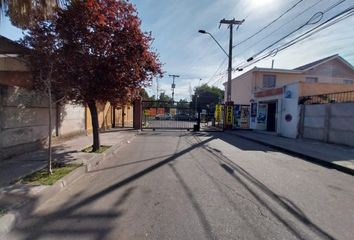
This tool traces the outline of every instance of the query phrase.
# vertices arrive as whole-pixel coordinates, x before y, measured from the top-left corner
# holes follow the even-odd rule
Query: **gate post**
[[[143,129],[142,128],[142,102],[141,98],[134,100],[133,121],[133,128],[139,130]]]

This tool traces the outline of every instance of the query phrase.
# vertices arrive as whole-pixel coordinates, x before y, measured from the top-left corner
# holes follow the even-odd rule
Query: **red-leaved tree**
[[[52,92],[61,96],[65,96],[65,99],[80,104],[86,104],[89,108],[92,116],[93,138],[93,151],[97,151],[100,146],[98,117],[96,104],[99,102],[104,103],[108,101],[113,104],[125,102],[134,96],[138,89],[149,84],[154,76],[161,75],[161,66],[156,53],[151,49],[152,35],[141,31],[141,22],[137,15],[135,7],[127,0],[72,0],[65,8],[57,9],[52,19],[44,21],[39,21],[30,28],[24,42],[33,50],[31,60],[36,85],[44,83],[40,78],[41,66],[47,66],[49,60]],[[46,76],[50,73],[46,69]],[[36,55],[37,52],[42,54]]]

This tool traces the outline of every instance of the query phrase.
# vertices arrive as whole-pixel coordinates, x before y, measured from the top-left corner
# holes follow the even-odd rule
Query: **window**
[[[346,84],[353,84],[354,82],[354,80],[343,80],[343,83]]]
[[[276,76],[274,75],[263,75],[263,87],[266,88],[271,88],[276,86]]]
[[[318,82],[318,78],[316,77],[306,77],[305,82],[308,83],[317,83]]]

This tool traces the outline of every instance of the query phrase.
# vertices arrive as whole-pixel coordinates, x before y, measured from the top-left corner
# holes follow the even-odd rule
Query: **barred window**
[[[343,80],[343,83],[346,84],[353,84],[354,82],[354,80]]]
[[[274,75],[263,75],[263,87],[266,88],[271,88],[276,86],[276,76]]]
[[[308,83],[317,83],[318,82],[318,78],[316,77],[306,77],[305,82]]]

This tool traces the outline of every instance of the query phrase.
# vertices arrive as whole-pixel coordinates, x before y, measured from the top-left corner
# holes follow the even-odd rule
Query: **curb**
[[[314,162],[318,164],[319,165],[329,168],[335,169],[344,173],[354,176],[354,169],[349,168],[330,162],[328,162],[319,158],[318,158],[304,154],[300,152],[292,150],[279,146],[269,143],[263,142],[263,141],[237,134],[238,133],[232,133],[224,131],[228,134],[239,137],[240,138],[259,143],[260,144],[269,147],[296,157],[299,157],[309,162]]]
[[[36,200],[30,199],[23,202],[15,207],[16,208],[8,211],[4,216],[0,217],[0,239],[3,239],[4,236],[14,228],[15,224],[20,222],[24,216],[30,213],[32,205],[31,203],[35,203],[35,205],[40,205],[44,203],[54,196],[54,195],[62,190],[67,186],[76,181],[86,173],[86,166],[80,166],[71,172],[67,175],[60,179],[51,186],[46,186],[38,191],[34,191],[30,192],[30,197],[36,197]]]
[[[137,135],[137,132],[126,138],[123,138],[119,143],[112,145],[109,149],[102,153],[96,155],[91,158],[84,161],[83,163],[86,167],[86,172],[89,172],[99,166],[100,162],[105,160],[113,154],[117,153],[120,147],[127,143],[130,143],[133,138]]]
[[[15,227],[16,223],[20,223],[24,216],[28,215],[32,209],[32,204],[30,204],[35,202],[36,205],[40,205],[44,203],[50,199],[57,193],[63,190],[67,186],[71,184],[80,178],[86,173],[89,172],[99,165],[101,161],[105,160],[112,155],[118,152],[119,148],[125,144],[130,142],[137,134],[137,132],[129,136],[122,139],[119,143],[112,145],[112,147],[106,151],[91,158],[83,161],[83,165],[74,170],[67,175],[60,179],[51,186],[46,186],[39,191],[30,193],[31,197],[36,197],[36,200],[28,200],[16,206],[16,209],[9,210],[6,214],[0,217],[0,240],[5,238],[4,237]]]

